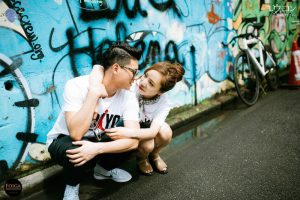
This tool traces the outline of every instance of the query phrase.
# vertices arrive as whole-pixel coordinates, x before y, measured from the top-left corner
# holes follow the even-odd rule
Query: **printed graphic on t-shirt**
[[[99,139],[103,136],[104,132],[105,129],[112,128],[116,126],[119,121],[121,117],[120,115],[109,114],[108,112],[110,111],[106,110],[100,117],[100,114],[95,112],[94,111],[93,119],[91,124],[89,130],[94,132],[95,136]],[[105,122],[105,127],[103,127],[103,125]]]
[[[140,127],[143,128],[149,128],[151,125],[151,120],[146,116],[141,120],[140,121]]]

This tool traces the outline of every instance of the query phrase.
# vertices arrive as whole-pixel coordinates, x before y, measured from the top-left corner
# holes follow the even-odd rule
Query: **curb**
[[[212,113],[223,108],[225,106],[232,103],[236,100],[237,96],[238,95],[232,94],[224,94],[226,95],[222,95],[203,103],[196,106],[191,107],[191,108],[180,113],[174,116],[167,118],[166,122],[170,125],[172,129],[176,129],[184,125],[197,119],[205,117],[207,114]]]
[[[171,127],[172,129],[176,129],[185,125],[188,123],[200,118],[204,118],[207,115],[222,109],[225,106],[234,102],[237,96],[234,94],[223,94],[212,99],[210,99],[188,109],[178,113],[172,117],[168,117],[166,121]],[[56,176],[62,173],[62,167],[58,165],[54,165],[52,166],[19,179],[22,185],[22,192],[20,196],[16,197],[11,197],[7,195],[4,191],[4,185],[1,186],[0,196],[0,200],[5,199],[21,199],[30,195],[38,191],[43,189],[46,184],[47,180]]]
[[[0,199],[21,199],[21,198],[29,195],[40,190],[44,187],[45,183],[45,181],[53,176],[59,174],[61,171],[62,173],[62,167],[58,165],[54,165],[50,167],[21,178],[17,180],[19,180],[21,182],[22,186],[22,192],[20,196],[16,197],[11,197],[7,195],[4,191],[4,186],[0,187],[3,189],[0,192]]]

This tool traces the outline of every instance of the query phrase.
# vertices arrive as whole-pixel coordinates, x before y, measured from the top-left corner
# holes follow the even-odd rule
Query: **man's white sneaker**
[[[79,200],[79,194],[78,196],[79,190],[79,184],[75,186],[66,185],[66,186],[64,194],[63,200]]]
[[[116,182],[126,182],[130,180],[131,180],[132,176],[126,171],[118,168],[113,169],[109,171],[106,170],[99,165],[97,164],[95,168],[94,169],[94,178],[98,180],[111,179]]]

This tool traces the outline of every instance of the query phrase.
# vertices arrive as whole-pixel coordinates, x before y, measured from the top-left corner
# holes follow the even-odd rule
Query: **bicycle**
[[[264,88],[260,83],[264,80],[259,80],[265,77],[267,81],[267,83],[271,90],[277,89],[279,82],[278,69],[274,55],[264,46],[262,41],[256,36],[252,33],[248,33],[244,34],[241,34],[231,39],[231,41],[226,44],[222,42],[223,47],[227,47],[231,43],[237,39],[242,37],[241,44],[240,50],[241,50],[235,58],[233,69],[234,69],[234,81],[237,92],[242,102],[249,106],[254,105],[257,101],[260,93],[260,89],[264,90]],[[252,48],[258,45],[259,56],[256,56]]]

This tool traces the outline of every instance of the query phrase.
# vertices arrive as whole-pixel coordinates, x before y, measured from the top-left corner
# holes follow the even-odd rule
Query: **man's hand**
[[[102,83],[103,79],[104,71],[103,67],[99,65],[94,65],[92,70],[89,76],[89,91],[94,93],[95,94],[100,98],[107,97],[107,92],[103,84]]]
[[[108,136],[113,140],[121,139],[126,138],[132,138],[136,137],[134,136],[135,134],[134,129],[127,128],[123,127],[114,127],[116,128],[106,129],[105,131]]]
[[[81,146],[80,147],[73,149],[68,150],[66,151],[67,155],[70,159],[69,160],[70,162],[76,164],[73,166],[77,167],[80,166],[84,164],[93,158],[98,154],[97,152],[98,146],[100,144],[87,141],[74,141],[76,142],[71,142],[75,145]]]

